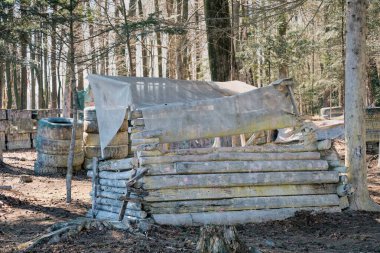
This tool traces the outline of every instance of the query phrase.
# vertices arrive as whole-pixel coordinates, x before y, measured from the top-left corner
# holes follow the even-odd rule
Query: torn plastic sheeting
[[[268,86],[263,88],[257,89],[233,96],[185,103],[177,103],[144,108],[142,110],[144,116],[145,130],[152,130],[161,129],[164,133],[159,137],[161,143],[166,143],[203,138],[207,138],[221,136],[226,136],[253,132],[261,130],[275,129],[296,126],[297,120],[293,113],[292,105],[286,93],[281,92],[273,86]]]
[[[111,84],[110,84],[108,79],[100,76],[91,75],[87,76],[93,92],[95,103],[97,120],[100,138],[101,154],[104,158],[104,149],[110,142],[116,134],[122,123],[123,123],[127,108],[132,103],[132,99],[130,90],[130,86],[119,81],[113,80]]]
[[[119,129],[123,121],[127,107],[135,109],[169,103],[184,102],[188,102],[213,98],[219,98],[228,95],[234,94],[253,89],[256,87],[238,81],[224,82],[218,82],[194,81],[174,80],[163,78],[127,77],[113,76],[109,76],[89,75],[88,78],[93,93],[97,115],[97,119],[99,127],[100,143],[103,157],[103,149],[107,146]]]

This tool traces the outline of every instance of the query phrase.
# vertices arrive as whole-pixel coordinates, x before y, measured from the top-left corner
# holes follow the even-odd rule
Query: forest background
[[[279,78],[293,77],[298,85],[295,94],[301,114],[316,114],[320,107],[344,106],[345,22],[345,0],[1,0],[0,5],[0,105],[4,108],[31,109],[62,108],[66,115],[70,113],[72,101],[72,86],[81,92],[86,86],[85,77],[89,74],[156,77],[196,80],[240,80],[260,88]],[[366,104],[370,106],[380,106],[380,0],[370,0],[368,10],[367,65],[368,73]],[[212,77],[210,73],[219,73]],[[209,70],[216,67],[216,71]]]

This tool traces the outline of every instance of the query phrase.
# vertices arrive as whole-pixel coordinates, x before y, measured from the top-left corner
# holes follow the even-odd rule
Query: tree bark
[[[201,228],[201,233],[200,238],[197,245],[197,252],[202,253],[248,253],[249,251],[246,245],[240,241],[238,237],[236,228],[233,226],[205,226]]]
[[[8,59],[7,59],[5,64],[5,68],[7,83],[7,109],[11,109],[12,107],[12,101],[13,103],[12,94],[12,85],[11,68],[11,61]]]
[[[230,37],[231,33],[231,26],[230,21],[229,6],[228,1],[224,0],[205,0],[205,6],[204,4],[205,11],[206,25],[208,44],[208,48],[209,62],[211,74],[211,79],[214,81],[225,81],[230,80],[231,56],[231,41]]]
[[[125,53],[126,55],[126,46],[123,42],[123,40],[120,35],[121,34],[117,34],[116,43],[117,45],[115,49],[115,55],[116,65],[117,75],[123,76],[127,76],[128,72],[126,62],[126,58]],[[125,5],[124,1],[120,1],[120,6],[124,21],[124,25],[128,25],[127,22],[127,18]],[[119,24],[120,22],[120,10],[119,8],[115,8],[115,13],[116,23]],[[119,4],[117,0],[114,0],[115,7]]]
[[[142,57],[143,77],[148,77],[149,75],[148,56],[147,43],[146,39],[144,35],[141,35],[141,39]],[[143,10],[142,1],[140,0],[138,0],[138,9],[139,15],[142,19],[144,18],[143,14]]]
[[[161,32],[156,32],[157,46],[158,64],[158,75],[159,77],[163,77],[163,67],[162,63],[163,63],[162,51],[162,47]],[[157,0],[154,1],[155,7],[155,12],[157,13],[157,17],[160,17],[158,16],[160,12],[159,5],[159,1]]]
[[[50,58],[51,64],[51,80],[52,84],[51,89],[51,107],[53,108],[57,108],[57,75],[56,56],[56,23],[54,19],[52,20],[51,29],[52,29],[51,34],[51,60]],[[53,9],[56,10],[56,8],[54,5]]]
[[[23,109],[27,109],[27,96],[28,78],[27,66],[26,62],[28,62],[27,56],[28,39],[28,35],[26,31],[22,31],[20,35],[21,45],[21,56],[22,60],[21,69],[21,82],[20,97],[21,99],[20,104],[20,108]],[[25,11],[28,7],[27,1],[23,0],[21,2],[21,14],[22,18],[27,19]]]
[[[46,109],[47,107],[48,109],[50,100],[49,93],[49,88],[48,69],[48,40],[47,35],[44,35],[43,38],[43,45],[44,43],[43,50],[43,70],[44,88],[45,106]]]
[[[41,109],[45,108],[44,90],[43,83],[43,57],[42,36],[42,32],[39,32],[37,35],[36,41],[36,45],[39,45],[39,52],[37,56],[37,59],[38,65],[36,68],[36,72],[38,83],[38,108]]]
[[[70,67],[71,83],[71,87],[73,99],[73,105],[72,109],[73,113],[73,120],[72,133],[69,151],[68,158],[67,166],[66,183],[66,202],[71,204],[71,184],[73,171],[74,153],[75,144],[76,140],[77,120],[77,94],[76,87],[75,64],[75,52],[74,21],[73,12],[75,7],[73,1],[75,0],[70,0],[70,35],[69,33],[70,39]]]
[[[373,202],[369,195],[367,184],[366,146],[366,131],[364,122],[365,108],[365,86],[367,78],[366,67],[366,31],[367,33],[366,21],[368,0],[351,0],[347,2],[347,17],[346,56],[346,60],[345,81],[346,85],[345,96],[345,136],[347,145],[346,150],[346,166],[348,169],[348,177],[350,182],[356,190],[349,198],[350,205],[350,209],[355,210],[380,211],[380,207]]]
[[[2,62],[0,62],[0,108],[4,108],[3,105],[3,94],[5,83],[5,74],[4,63]]]
[[[31,77],[31,88],[30,97],[31,105],[31,109],[36,109],[36,76],[35,65],[36,57],[35,50],[35,46],[30,41],[29,46],[31,61],[32,62],[31,65],[30,69]],[[34,42],[35,44],[36,37],[35,33],[34,36]]]
[[[168,44],[167,57],[166,76],[170,78],[175,78],[175,42],[174,40],[175,36],[170,34],[168,36]],[[166,0],[166,5],[167,15],[169,19],[173,22],[175,21],[173,16],[174,8],[174,0]]]

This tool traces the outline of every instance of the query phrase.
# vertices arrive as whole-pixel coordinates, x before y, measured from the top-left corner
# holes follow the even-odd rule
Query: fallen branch
[[[26,242],[18,245],[15,250],[18,252],[27,252],[31,250],[37,246],[43,244],[49,244],[56,243],[66,238],[75,236],[84,230],[95,229],[101,230],[106,229],[111,229],[124,230],[129,232],[133,232],[132,228],[129,224],[118,222],[102,220],[98,220],[85,218],[80,218],[78,219],[69,221],[69,222],[58,223],[53,225],[48,229],[48,233],[41,235],[36,238]]]

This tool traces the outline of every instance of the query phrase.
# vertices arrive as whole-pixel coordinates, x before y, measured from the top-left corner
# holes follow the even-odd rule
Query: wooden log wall
[[[36,143],[35,142],[37,127],[37,121],[42,118],[55,117],[59,117],[61,110],[59,109],[26,110],[5,109],[0,109],[0,149],[5,150],[26,149],[35,148]]]
[[[94,202],[96,209],[94,213],[95,217],[102,219],[104,218],[117,220],[123,201],[123,197],[128,192],[127,183],[136,173],[134,158],[124,158],[126,159],[100,161],[97,168],[99,172],[95,177],[96,183],[94,187],[96,187],[96,198]],[[130,199],[135,199],[136,201],[129,201],[126,210],[124,217],[131,219],[143,219],[147,217],[148,213],[142,209],[142,203],[137,201],[142,198],[141,193],[132,192],[130,195]],[[92,171],[88,171],[88,176],[93,176]]]
[[[352,191],[345,175],[345,170],[334,155],[329,155],[332,143],[328,140],[317,143],[284,145],[268,145],[230,148],[203,148],[179,150],[169,150],[167,145],[159,143],[160,131],[145,131],[141,112],[135,111],[128,116],[135,125],[129,128],[131,146],[135,156],[131,158],[100,162],[98,166],[99,170],[99,180],[97,201],[99,205],[99,217],[117,219],[123,196],[127,193],[126,183],[137,171],[148,170],[147,174],[135,184],[139,192],[134,191],[130,196],[138,200],[136,205],[131,206],[133,202],[128,202],[126,217],[139,219],[151,216],[158,224],[187,225],[218,224],[231,224],[283,219],[290,217],[297,211],[302,210],[336,212],[347,207],[347,197]]]

